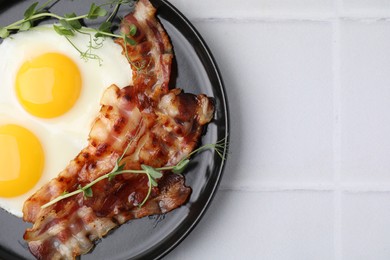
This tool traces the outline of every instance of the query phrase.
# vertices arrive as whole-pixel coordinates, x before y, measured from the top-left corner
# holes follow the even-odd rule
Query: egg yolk
[[[60,53],[46,53],[24,63],[19,70],[16,77],[16,94],[21,104],[27,112],[37,117],[44,118],[52,118],[57,117],[65,113],[71,109],[79,97],[81,90],[81,74],[76,64],[71,59]]]
[[[34,134],[25,128],[14,124],[0,125],[0,197],[14,197],[23,194],[34,187],[42,175],[44,164],[44,152],[39,140]]]

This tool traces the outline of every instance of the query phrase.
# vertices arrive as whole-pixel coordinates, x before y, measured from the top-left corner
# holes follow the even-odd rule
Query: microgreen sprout
[[[181,174],[186,168],[189,165],[191,157],[203,151],[211,149],[215,151],[222,159],[225,159],[224,155],[226,148],[227,150],[226,138],[225,138],[215,143],[204,145],[196,149],[183,158],[177,163],[175,165],[156,168],[143,164],[139,170],[125,169],[126,163],[121,162],[132,142],[129,143],[123,153],[118,159],[110,172],[99,177],[85,186],[80,186],[75,191],[69,192],[66,191],[56,198],[41,206],[41,208],[46,208],[60,201],[83,192],[84,198],[88,198],[93,197],[92,187],[97,183],[105,179],[112,181],[116,176],[124,174],[145,174],[148,179],[148,192],[144,199],[138,206],[141,207],[146,203],[150,196],[153,188],[158,186],[158,181],[163,175],[163,171],[171,171],[176,174]]]
[[[134,2],[134,0],[113,0],[99,5],[92,3],[87,14],[79,15],[75,13],[70,13],[63,16],[57,14],[51,13],[49,5],[56,1],[50,0],[39,6],[39,2],[35,2],[32,4],[25,10],[23,19],[17,21],[5,27],[0,26],[0,38],[7,38],[13,33],[29,30],[45,19],[53,19],[59,21],[53,27],[56,33],[65,37],[80,54],[81,57],[86,60],[91,59],[98,60],[100,65],[102,61],[100,57],[92,52],[93,50],[102,46],[97,39],[100,38],[109,37],[123,39],[124,44],[136,45],[136,41],[131,38],[136,34],[137,28],[135,25],[130,25],[130,31],[128,35],[112,33],[114,26],[111,21],[115,16],[122,4],[130,4]],[[87,48],[87,50],[83,51],[72,42],[72,36],[78,33],[85,34],[94,34],[94,39],[89,41]],[[105,21],[100,24],[97,28],[83,27],[84,20],[94,20],[106,17]],[[114,9],[110,12],[105,7],[107,6],[108,6]],[[129,61],[129,59],[126,51],[126,55]]]

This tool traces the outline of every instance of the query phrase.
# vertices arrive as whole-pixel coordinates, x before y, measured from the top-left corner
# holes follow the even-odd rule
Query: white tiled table
[[[390,0],[221,0],[205,1],[171,0],[193,23],[209,45],[219,65],[226,87],[231,115],[231,152],[220,188],[210,208],[198,226],[166,259],[376,259],[390,259]]]

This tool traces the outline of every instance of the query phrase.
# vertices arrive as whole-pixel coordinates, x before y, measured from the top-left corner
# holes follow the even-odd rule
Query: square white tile
[[[333,120],[332,41],[332,28],[330,24],[319,22],[253,22],[249,23],[227,22],[197,22],[195,24],[209,45],[221,69],[228,95],[230,108],[232,127],[230,156],[228,162],[229,173],[223,179],[223,186],[241,187],[245,186],[255,187],[269,183],[316,183],[331,182],[333,178]]]
[[[219,191],[210,209],[195,230],[172,252],[165,258],[169,260],[180,259],[273,259],[281,260],[302,259],[330,260],[334,258],[333,221],[333,194],[329,192],[261,192],[257,193],[245,192]]]
[[[390,65],[390,22],[383,21],[373,22],[346,21],[341,24],[341,114],[340,120],[341,124],[341,179],[346,182],[377,183],[390,183],[390,162],[389,158],[390,150],[390,118],[387,113],[390,109],[390,75],[389,71]]]
[[[378,260],[386,260],[390,259],[390,248],[389,244],[390,238],[390,193],[345,193],[342,198],[342,242],[342,259],[367,260],[373,259]]]

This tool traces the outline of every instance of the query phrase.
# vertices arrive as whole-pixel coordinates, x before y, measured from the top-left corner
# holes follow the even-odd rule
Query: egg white
[[[113,84],[123,87],[131,84],[132,71],[126,59],[122,54],[122,48],[107,37],[104,41],[102,47],[93,51],[102,59],[101,65],[97,60],[90,60],[86,61],[81,58],[79,53],[64,37],[57,34],[51,26],[41,26],[26,32],[22,32],[4,40],[0,45],[0,124],[13,123],[23,126],[35,133],[41,142],[45,153],[45,161],[44,172],[41,179],[32,190],[20,196],[13,198],[0,198],[0,207],[19,217],[22,217],[22,209],[24,201],[44,184],[58,175],[86,144],[91,125],[100,108],[100,99],[105,89]],[[25,61],[32,59],[47,52],[55,52],[64,54],[69,58],[73,60],[80,70],[82,78],[82,87],[79,99],[72,108],[64,115],[50,119],[38,118],[27,113],[19,103],[15,93],[15,79],[19,69]],[[81,50],[85,50],[89,44],[90,36],[80,34],[71,38],[72,42]]]
[[[22,210],[24,201],[42,186],[51,179],[57,176],[60,171],[65,168],[68,163],[80,150],[80,145],[78,142],[74,142],[73,138],[68,134],[63,133],[59,131],[54,131],[49,128],[36,123],[31,118],[27,118],[18,112],[16,112],[11,106],[5,105],[0,105],[0,125],[11,124],[15,124],[24,127],[32,132],[39,140],[44,151],[44,169],[41,178],[31,190],[19,196],[10,198],[4,198],[0,197],[0,207],[18,217],[22,217]]]

